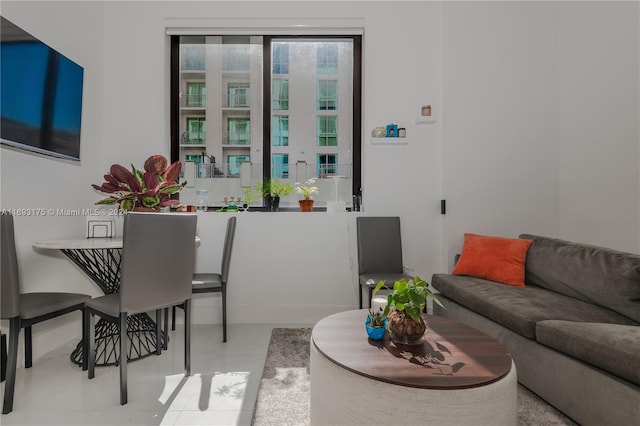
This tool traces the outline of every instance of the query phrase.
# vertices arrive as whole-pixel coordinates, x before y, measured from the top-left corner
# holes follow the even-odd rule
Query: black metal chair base
[[[127,321],[127,335],[130,342],[127,360],[132,361],[144,358],[150,355],[155,355],[157,351],[156,332],[156,323],[147,313],[128,316]],[[95,366],[110,366],[119,364],[119,334],[117,324],[100,318],[96,323],[95,328]],[[83,342],[81,341],[73,351],[70,357],[72,362],[78,365],[82,365],[83,359]],[[166,347],[165,336],[163,335],[160,343],[161,347]]]
[[[63,249],[62,252],[88,275],[101,289],[106,294],[119,292],[120,273],[122,249]],[[128,361],[140,359],[156,353],[157,348],[155,331],[157,323],[147,314],[130,315],[127,320],[127,334],[130,341],[130,351],[128,355]],[[95,333],[95,347],[96,353],[95,366],[119,365],[119,335],[117,325],[101,318],[96,322]],[[81,341],[71,355],[71,361],[82,366],[83,356],[83,342]],[[166,347],[164,340],[161,347]]]

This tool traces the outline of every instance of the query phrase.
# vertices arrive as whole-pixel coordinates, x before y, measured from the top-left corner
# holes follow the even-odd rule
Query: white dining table
[[[123,238],[85,238],[63,239],[57,239],[38,241],[33,244],[33,247],[43,249],[98,249],[109,248],[113,249],[122,248],[123,242]]]
[[[123,238],[75,238],[73,239],[58,239],[38,241],[32,244],[35,250],[59,250],[91,278],[94,283],[106,294],[119,293],[121,260],[123,244]],[[130,341],[129,360],[139,359],[156,353],[156,322],[147,313],[128,315],[127,325],[128,329],[127,334]],[[117,365],[119,361],[117,324],[100,319],[95,324],[95,348],[96,366]],[[82,366],[83,354],[83,346],[81,341],[71,355],[72,362]],[[160,344],[164,345],[166,336],[162,335]],[[196,246],[201,241],[196,236]]]

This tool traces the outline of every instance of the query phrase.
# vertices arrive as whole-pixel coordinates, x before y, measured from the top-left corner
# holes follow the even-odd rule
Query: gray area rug
[[[310,404],[310,384],[309,365],[311,328],[276,328],[273,329],[255,406],[252,424],[256,426],[305,426],[309,424]],[[577,425],[572,420],[561,413],[526,388],[518,384],[518,426]]]

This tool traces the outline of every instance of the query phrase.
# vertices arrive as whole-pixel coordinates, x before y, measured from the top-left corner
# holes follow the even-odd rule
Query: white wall
[[[198,231],[201,241],[197,251],[197,272],[220,271],[223,243],[227,220],[230,215],[237,215],[237,221],[229,275],[228,300],[228,318],[231,323],[286,323],[311,324],[332,313],[355,308],[357,304],[357,253],[355,243],[355,214],[341,213],[233,213],[215,214],[198,212]],[[215,295],[195,295],[193,305],[193,323],[220,323],[221,313],[219,297]]]
[[[556,19],[552,9],[546,5],[521,2],[483,2],[465,3],[451,2],[444,5],[443,20],[443,97],[445,101],[443,139],[444,161],[444,196],[447,200],[446,237],[448,244],[447,264],[451,267],[454,253],[461,251],[464,232],[512,237],[524,232],[557,234],[558,170],[555,93],[556,89]]]
[[[141,164],[149,154],[169,154],[169,44],[164,32],[167,18],[239,18],[247,23],[268,18],[355,18],[364,21],[363,165],[364,215],[401,215],[405,261],[415,273],[429,279],[432,273],[447,270],[452,253],[460,249],[463,231],[511,236],[532,231],[639,252],[638,105],[638,3],[627,3],[613,7],[576,2],[560,6],[550,2],[342,2],[338,5],[327,2],[31,2],[3,1],[2,14],[85,66],[82,164],[72,164],[2,149],[2,208],[37,207],[89,208],[100,196],[91,190],[113,162]],[[329,312],[357,306],[352,253],[354,215],[246,213],[257,216],[240,220],[231,283],[229,307],[231,322],[312,322]],[[24,290],[54,289],[96,292],[95,286],[62,256],[33,252],[30,244],[39,239],[84,235],[84,218],[17,219],[18,240]],[[225,217],[208,213],[199,223],[204,245],[199,249],[198,268],[205,267],[208,252],[218,266]],[[407,146],[370,145],[370,129],[392,122],[407,128]],[[196,300],[196,321],[216,320],[218,300],[207,295]],[[422,105],[431,104],[438,122],[431,125],[414,125]],[[597,96],[601,111],[593,121],[580,113],[592,105],[586,95]],[[51,348],[36,329],[36,355]],[[298,239],[305,235],[311,240],[312,250],[300,250]],[[448,215],[439,216],[439,199],[448,198]],[[40,328],[58,333],[59,327]]]
[[[640,35],[639,30],[640,2],[619,3],[599,2],[575,3],[567,2],[558,5],[558,120],[559,220],[558,235],[562,238],[613,247],[626,251],[638,252],[640,248],[640,205],[637,195],[640,190],[640,104]]]
[[[445,114],[443,127],[444,173],[444,195],[448,204],[443,250],[448,252],[447,269],[452,266],[453,254],[461,250],[464,231],[513,237],[525,232],[552,236],[634,252],[640,251],[639,178],[639,92],[638,88],[639,22],[638,3],[580,2],[446,2],[443,8],[443,83]]]

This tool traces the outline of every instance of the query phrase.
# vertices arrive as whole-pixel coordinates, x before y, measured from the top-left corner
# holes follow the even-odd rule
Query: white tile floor
[[[160,356],[152,356],[128,364],[128,405],[119,405],[119,376],[117,367],[101,367],[96,369],[96,378],[88,381],[86,373],[69,360],[69,354],[76,344],[71,342],[35,361],[31,369],[18,368],[13,412],[0,418],[2,426],[19,425],[217,425],[250,425],[272,329],[276,327],[302,327],[310,325],[261,325],[233,325],[228,328],[228,343],[222,343],[222,328],[214,325],[193,325],[192,330],[192,375],[186,379],[183,374],[183,333],[180,324],[170,335],[169,349]]]

